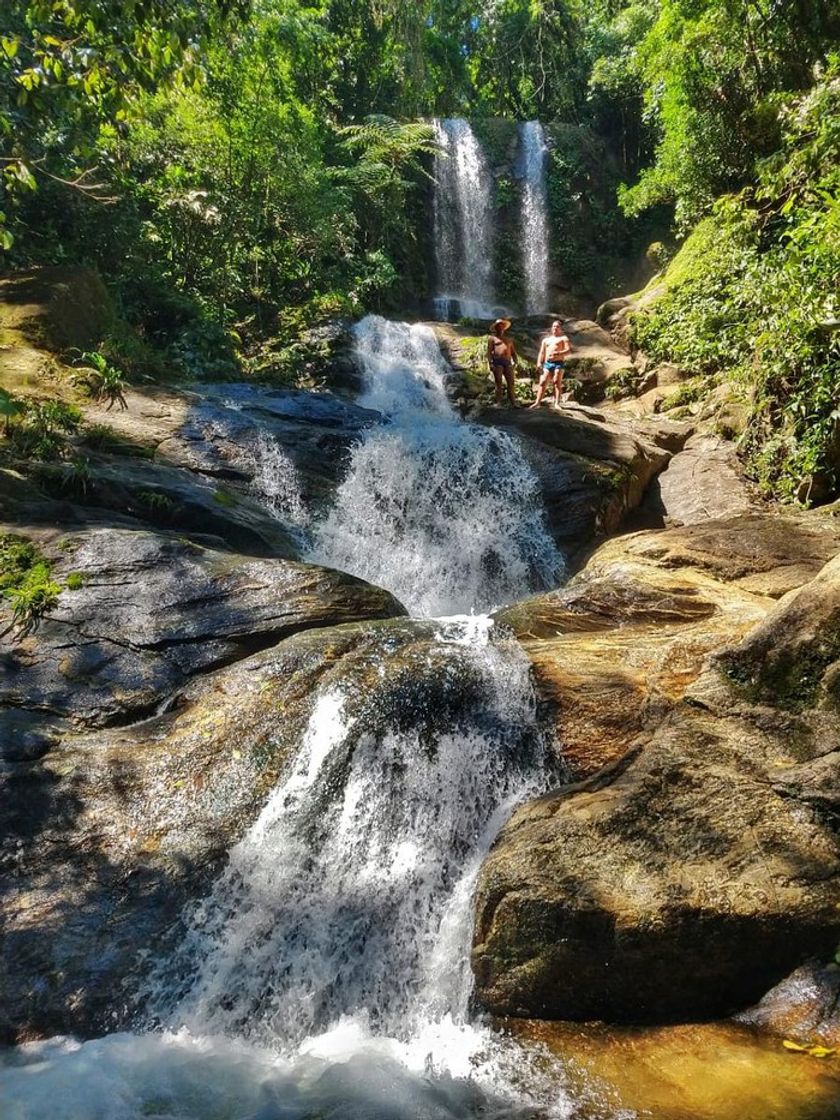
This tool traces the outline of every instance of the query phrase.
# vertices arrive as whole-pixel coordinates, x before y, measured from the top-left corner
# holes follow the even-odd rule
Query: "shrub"
[[[81,421],[81,413],[76,407],[54,399],[25,401],[17,423],[10,429],[10,439],[17,452],[22,456],[42,460],[62,458],[70,448],[68,437],[78,431]]]
[[[90,387],[97,400],[107,400],[109,410],[115,403],[119,403],[121,408],[127,408],[127,403],[124,396],[126,385],[125,377],[121,371],[110,363],[106,357],[99,351],[90,351],[82,354],[82,360],[88,362],[92,369],[94,375]]]
[[[12,613],[12,626],[16,625],[25,631],[30,630],[44,614],[54,606],[61,589],[51,576],[50,564],[39,552],[33,543],[25,538],[14,534],[5,534],[0,537],[0,594],[10,602]]]

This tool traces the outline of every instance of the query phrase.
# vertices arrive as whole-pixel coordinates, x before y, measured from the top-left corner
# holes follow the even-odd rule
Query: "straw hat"
[[[511,328],[511,320],[500,318],[495,320],[493,324],[493,328],[501,327],[502,332],[503,332]]]

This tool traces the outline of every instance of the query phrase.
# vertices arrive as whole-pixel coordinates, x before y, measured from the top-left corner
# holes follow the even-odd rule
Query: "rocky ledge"
[[[473,959],[479,1003],[498,1014],[550,1018],[661,1021],[719,1016],[744,1008],[809,957],[830,958],[840,938],[840,798],[840,558],[824,561],[840,547],[838,509],[800,517],[753,516],[608,541],[565,590],[514,606],[500,617],[515,627],[533,661],[540,692],[552,712],[572,777],[580,779],[514,813],[484,864],[478,885]]]

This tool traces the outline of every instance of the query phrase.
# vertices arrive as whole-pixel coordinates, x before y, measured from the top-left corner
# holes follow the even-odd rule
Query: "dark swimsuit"
[[[496,347],[505,343],[499,342],[493,342],[493,348],[494,352],[490,364],[492,368],[500,367],[504,370],[512,366],[512,359],[507,356],[499,356],[496,352]],[[494,336],[492,337],[496,338],[499,336]]]

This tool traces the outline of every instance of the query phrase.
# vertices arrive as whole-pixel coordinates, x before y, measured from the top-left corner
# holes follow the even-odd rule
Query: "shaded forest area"
[[[312,328],[337,317],[413,306],[428,283],[428,210],[434,115],[540,120],[584,141],[554,144],[549,175],[555,222],[567,204],[573,220],[557,223],[556,248],[574,262],[582,290],[612,296],[620,279],[600,262],[645,251],[662,270],[655,295],[632,319],[631,341],[656,359],[682,363],[706,386],[722,376],[741,388],[749,416],[739,444],[749,471],[769,495],[813,503],[836,495],[840,476],[840,7],[835,0],[494,0],[477,5],[455,0],[265,0],[239,3],[174,0],[58,0],[26,4],[10,0],[0,32],[0,240],[5,271],[41,264],[93,265],[117,300],[121,323],[101,345],[102,362],[130,377],[246,375],[298,383],[312,355]],[[586,170],[586,145],[610,153],[589,208],[596,234],[585,245],[575,238],[573,204]]]

